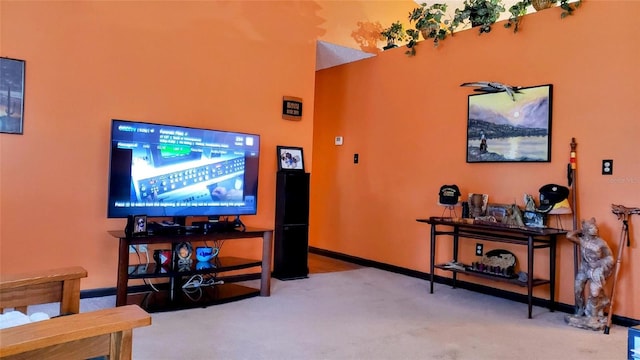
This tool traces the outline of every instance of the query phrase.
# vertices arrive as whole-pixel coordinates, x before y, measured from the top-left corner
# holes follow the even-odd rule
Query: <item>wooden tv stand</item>
[[[500,224],[475,223],[471,220],[470,222],[449,218],[431,217],[427,219],[417,219],[418,222],[431,224],[430,241],[430,293],[433,293],[434,272],[435,268],[452,272],[453,287],[455,288],[458,273],[511,283],[527,288],[528,310],[528,318],[532,318],[532,299],[533,287],[549,284],[549,309],[554,312],[555,306],[556,245],[558,236],[565,234],[567,230],[549,228],[513,227]],[[435,264],[436,242],[439,235],[453,236],[453,261],[457,263],[458,259],[459,238],[463,238],[514,244],[527,246],[527,282],[471,271],[464,269],[453,269],[442,264]],[[549,248],[549,279],[534,279],[534,250]]]
[[[245,231],[234,230],[219,232],[172,234],[161,234],[127,238],[124,231],[108,231],[111,235],[119,239],[118,275],[117,280],[116,307],[130,304],[136,304],[150,312],[167,311],[206,306],[257,296],[270,296],[271,262],[273,230],[247,227]],[[129,251],[130,245],[151,244],[164,244],[170,246],[172,253],[180,242],[190,242],[194,249],[200,243],[222,240],[226,241],[246,238],[262,238],[262,259],[259,260],[221,256],[223,251],[205,266],[196,266],[195,255],[193,255],[194,260],[190,267],[178,269],[173,261],[171,266],[158,267],[153,259],[146,263],[130,265],[129,261],[130,255]],[[193,275],[214,276],[216,280],[223,280],[224,284],[209,286],[203,286],[190,293],[183,291],[182,286]],[[153,287],[145,287],[141,290],[130,291],[128,284],[130,279],[153,279],[164,278],[169,281]],[[261,273],[244,276],[223,276],[222,273],[237,270],[253,268],[261,266]],[[260,279],[260,290],[233,283],[251,278],[258,278],[258,274]],[[149,250],[149,256],[152,257],[153,250]]]

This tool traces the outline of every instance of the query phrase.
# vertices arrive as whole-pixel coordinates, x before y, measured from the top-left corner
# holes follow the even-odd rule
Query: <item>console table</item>
[[[158,234],[136,237],[126,237],[124,231],[108,231],[112,236],[119,239],[119,249],[117,283],[116,306],[131,304],[138,304],[149,312],[175,310],[196,307],[202,307],[214,304],[236,300],[258,295],[263,296],[270,296],[271,269],[273,240],[273,230],[247,227],[245,231],[230,230],[218,232],[214,231],[205,233],[199,232],[179,234]],[[217,256],[204,265],[196,262],[186,269],[172,266],[165,268],[159,266],[151,259],[149,264],[129,264],[129,245],[150,244],[168,244],[173,252],[178,244],[182,242],[198,243],[244,239],[248,238],[262,238],[262,259],[258,260],[235,257]],[[225,284],[199,287],[200,292],[194,296],[183,291],[181,286],[185,277],[213,274],[217,280],[222,280]],[[222,272],[251,268],[261,266],[259,290],[233,283],[233,282],[247,279],[237,276],[219,277]],[[159,291],[145,291],[129,294],[128,283],[130,279],[149,279],[151,278],[168,278],[169,282]]]
[[[438,217],[431,217],[427,219],[417,219],[418,222],[431,224],[430,241],[430,293],[433,293],[434,273],[435,268],[451,271],[452,275],[453,287],[455,288],[458,273],[511,283],[521,286],[526,286],[528,303],[528,318],[532,318],[532,297],[533,287],[549,284],[549,311],[554,311],[555,305],[556,244],[558,235],[566,234],[566,230],[546,228],[519,227],[475,221],[471,219],[458,219]],[[439,235],[447,235],[453,237],[453,261],[457,263],[458,257],[459,238],[464,238],[521,245],[527,246],[527,283],[515,279],[474,271],[469,271],[465,265],[465,269],[457,269],[435,263],[436,241]],[[534,279],[534,251],[540,249],[549,248],[549,279]]]

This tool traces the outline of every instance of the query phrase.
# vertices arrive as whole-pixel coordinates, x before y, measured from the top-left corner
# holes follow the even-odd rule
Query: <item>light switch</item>
[[[336,136],[335,139],[335,145],[343,145],[343,137],[341,136]]]

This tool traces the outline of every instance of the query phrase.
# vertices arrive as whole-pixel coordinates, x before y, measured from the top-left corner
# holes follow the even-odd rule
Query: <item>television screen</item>
[[[111,131],[111,152],[109,174],[108,218],[121,218],[140,214],[152,217],[219,216],[254,215],[257,211],[258,172],[260,139],[259,135],[206,129],[120,120],[113,120]]]
[[[551,158],[551,146],[552,84],[519,88],[512,97],[506,92],[474,94],[468,96],[467,157],[467,163],[484,162],[549,162]]]

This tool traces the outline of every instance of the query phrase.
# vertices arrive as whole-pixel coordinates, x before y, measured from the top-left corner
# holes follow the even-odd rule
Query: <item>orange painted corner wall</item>
[[[260,177],[257,215],[242,217],[246,225],[274,227],[276,145],[302,146],[307,152],[307,169],[311,169],[315,52],[316,40],[323,32],[319,4],[307,1],[231,2],[202,1],[188,2],[134,2],[98,1],[44,2],[2,1],[0,17],[0,56],[26,60],[24,135],[0,134],[0,273],[17,273],[76,265],[86,267],[89,275],[82,283],[82,289],[115,287],[118,241],[106,231],[124,228],[125,219],[106,219],[110,124],[114,118],[256,133],[261,135]],[[288,121],[281,118],[282,96],[302,97],[304,105],[303,121]],[[261,245],[230,242],[226,246],[255,259],[260,256]]]
[[[345,1],[319,1],[322,5],[322,9],[319,14],[326,20],[323,25],[326,31],[321,35],[320,40],[370,53],[378,54],[387,41],[381,38],[379,33],[396,21],[400,21],[406,29],[410,28],[408,17],[409,12],[414,8],[418,7],[417,3],[411,0],[383,0],[369,1],[365,0]]]
[[[637,66],[640,55],[640,25],[634,18],[640,11],[640,2],[624,1],[609,2],[585,1],[574,15],[561,20],[558,7],[525,16],[520,31],[516,34],[497,23],[489,34],[478,35],[475,29],[459,32],[435,48],[428,42],[419,43],[416,57],[405,57],[403,47],[386,51],[375,57],[317,72],[313,140],[314,145],[311,195],[310,246],[424,272],[429,270],[429,227],[415,219],[441,215],[443,208],[437,205],[438,190],[442,184],[457,184],[464,193],[488,193],[490,202],[523,205],[523,193],[538,195],[538,188],[547,183],[567,184],[566,170],[572,138],[576,138],[578,162],[576,189],[578,218],[596,217],[601,235],[616,254],[619,250],[621,223],[611,211],[611,203],[640,207],[640,160],[636,145],[640,134],[640,101],[640,71]],[[553,84],[551,148],[551,161],[547,163],[466,163],[467,96],[474,91],[458,85],[469,81],[495,81],[522,86]],[[614,314],[640,320],[640,217],[632,216],[630,228],[631,247],[624,247],[615,297]],[[573,305],[573,246],[563,237],[558,245],[557,301]],[[461,248],[461,260],[473,261],[475,241],[466,241]],[[546,276],[547,253],[536,254],[536,276]],[[452,259],[451,250],[445,245],[437,247],[437,259],[443,263]],[[614,159],[614,173],[608,177],[600,174],[603,159]],[[562,216],[560,226],[572,229],[572,216]],[[539,297],[548,297],[548,288],[538,287],[533,294]],[[334,146],[334,136],[343,136],[343,146]],[[523,249],[507,247],[525,260]],[[507,245],[486,243],[485,251]],[[353,164],[353,154],[359,154],[359,164]],[[601,26],[603,19],[612,19]]]

